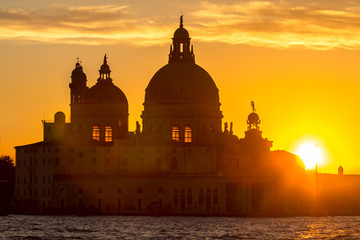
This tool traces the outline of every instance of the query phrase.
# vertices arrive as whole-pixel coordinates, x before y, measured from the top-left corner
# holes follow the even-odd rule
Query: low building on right
[[[338,169],[338,174],[317,173],[316,189],[319,208],[325,210],[328,215],[360,215],[360,175],[344,174],[344,168],[340,165]]]

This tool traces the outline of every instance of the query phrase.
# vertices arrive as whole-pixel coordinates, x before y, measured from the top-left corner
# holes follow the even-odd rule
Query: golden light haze
[[[307,169],[316,169],[317,164],[321,165],[322,164],[323,156],[322,149],[316,144],[312,142],[304,142],[300,144],[295,152],[302,160],[304,162],[306,170]]]
[[[103,56],[107,52],[114,83],[122,89],[128,98],[130,114],[130,129],[135,130],[135,121],[140,119],[146,86],[157,70],[167,63],[170,43],[174,30],[178,27],[181,10],[184,15],[184,25],[189,32],[194,46],[196,62],[210,73],[219,89],[224,121],[234,122],[234,132],[241,138],[246,128],[246,119],[251,110],[250,101],[255,101],[257,111],[262,121],[260,126],[264,136],[275,142],[273,150],[282,149],[294,152],[302,142],[315,142],[323,151],[323,162],[319,167],[320,172],[336,172],[340,164],[344,167],[344,173],[360,173],[360,149],[357,145],[360,129],[357,125],[360,119],[359,69],[360,51],[360,4],[355,1],[259,1],[166,1],[162,0],[150,1],[93,1],[19,1],[3,0],[0,4],[0,68],[1,72],[0,93],[0,154],[16,155],[12,147],[42,140],[42,129],[41,120],[51,120],[57,111],[64,111],[69,122],[69,89],[70,75],[79,56],[88,79],[88,85],[93,85],[96,81]]]

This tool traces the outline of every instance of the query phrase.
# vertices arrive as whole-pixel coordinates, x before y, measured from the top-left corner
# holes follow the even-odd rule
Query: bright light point
[[[304,143],[301,145],[299,147],[296,152],[297,155],[301,158],[304,163],[306,169],[314,169],[317,163],[319,164],[322,160],[323,155],[321,149],[315,144],[310,142],[308,143]]]

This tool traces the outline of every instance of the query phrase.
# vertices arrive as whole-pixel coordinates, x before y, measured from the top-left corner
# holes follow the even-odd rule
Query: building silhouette
[[[305,214],[311,211],[311,203],[313,196],[310,179],[307,175],[303,164],[297,156],[285,151],[271,151],[272,141],[262,137],[260,126],[260,118],[253,103],[247,121],[248,127],[243,138],[239,138],[233,134],[232,123],[222,123],[223,116],[220,109],[219,90],[209,73],[195,63],[195,56],[189,33],[184,27],[182,17],[179,25],[174,34],[167,64],[155,73],[146,88],[142,124],[136,122],[136,131],[130,132],[128,128],[128,102],[125,94],[114,83],[110,75],[111,71],[105,54],[96,85],[87,87],[87,77],[78,61],[71,75],[70,92],[71,122],[65,122],[65,113],[57,112],[53,122],[43,121],[44,138],[41,142],[16,147],[16,176],[15,197],[19,211],[71,213],[139,214],[228,215],[280,215]]]

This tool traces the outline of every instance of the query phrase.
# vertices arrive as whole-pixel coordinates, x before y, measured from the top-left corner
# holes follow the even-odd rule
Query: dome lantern
[[[195,59],[192,46],[190,51],[190,41],[191,39],[188,32],[183,26],[183,14],[180,18],[180,23],[179,27],[174,33],[173,41],[173,45],[171,47],[169,57],[169,63],[177,62],[186,61],[194,62],[194,58]]]
[[[104,58],[103,65],[101,67],[99,71],[100,75],[100,79],[110,79],[110,73],[111,71],[109,65],[107,63],[107,57],[105,53]]]

